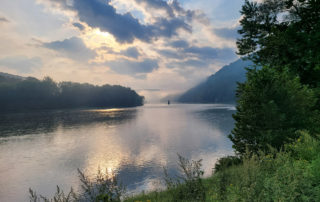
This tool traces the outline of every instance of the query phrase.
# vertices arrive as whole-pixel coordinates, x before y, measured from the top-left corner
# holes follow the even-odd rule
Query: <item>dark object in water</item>
[[[168,100],[168,105],[170,105],[170,100]]]

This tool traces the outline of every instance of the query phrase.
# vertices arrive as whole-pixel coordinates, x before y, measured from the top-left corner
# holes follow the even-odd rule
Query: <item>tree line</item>
[[[3,78],[0,78],[0,111],[14,111],[27,110],[73,108],[99,108],[122,107],[131,107],[143,105],[144,98],[131,89],[117,85],[106,85],[98,86],[85,83],[85,84],[70,82],[62,82],[58,83],[53,81],[50,77],[46,77],[42,80],[30,77],[25,79]]]

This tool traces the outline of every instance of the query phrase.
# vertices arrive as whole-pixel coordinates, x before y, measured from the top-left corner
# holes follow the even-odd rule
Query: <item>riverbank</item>
[[[280,152],[273,151],[271,154],[265,154],[261,152],[259,155],[246,156],[242,159],[242,163],[238,165],[232,165],[232,163],[224,161],[222,167],[210,177],[202,180],[201,183],[204,188],[203,193],[205,196],[205,201],[320,201],[320,144],[319,137],[312,137],[306,133],[302,133],[302,136],[293,144],[286,145],[284,150]],[[147,194],[143,194],[124,200],[128,202],[171,201],[204,201],[200,200],[192,199],[192,192],[197,193],[199,186],[194,186],[194,190],[187,190],[184,184],[178,187],[158,192],[152,192]],[[183,192],[189,191],[185,196],[190,196],[185,199]]]

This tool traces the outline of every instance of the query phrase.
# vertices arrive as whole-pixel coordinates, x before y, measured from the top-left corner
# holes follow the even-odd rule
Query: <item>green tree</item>
[[[260,150],[267,151],[269,145],[279,149],[286,143],[298,138],[297,130],[308,129],[313,130],[313,123],[315,115],[313,108],[316,103],[316,99],[312,90],[301,84],[298,77],[292,75],[287,71],[280,72],[268,67],[263,67],[261,70],[253,69],[248,70],[247,77],[247,82],[240,84],[237,91],[238,100],[237,111],[233,116],[236,122],[234,129],[229,137],[234,144],[233,147],[239,154],[245,154],[247,147],[251,153]]]
[[[237,94],[238,102],[237,111],[234,116],[235,122],[235,128],[229,137],[233,141],[235,150],[242,155],[247,148],[253,153],[260,149],[265,150],[270,146],[280,148],[287,142],[298,137],[297,130],[308,130],[312,133],[319,128],[319,117],[317,112],[320,108],[320,45],[320,4],[320,0],[265,0],[260,3],[246,0],[241,11],[243,17],[240,22],[241,26],[239,32],[242,36],[237,42],[238,54],[249,58],[258,66],[264,67],[260,70],[254,69],[248,70],[246,82],[238,86]]]
[[[240,22],[241,26],[239,32],[243,37],[237,41],[238,53],[244,56],[248,56],[257,64],[262,66],[264,65],[281,70],[286,66],[291,71],[299,76],[303,84],[307,84],[311,87],[320,87],[320,0],[265,0],[261,3],[254,2],[246,0],[240,13],[244,16]]]

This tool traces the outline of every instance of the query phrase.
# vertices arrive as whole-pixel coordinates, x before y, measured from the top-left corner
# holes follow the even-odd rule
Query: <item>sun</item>
[[[122,48],[120,44],[116,41],[113,35],[107,32],[104,32],[99,29],[91,29],[82,35],[82,37],[88,47],[92,49],[98,49],[102,47],[108,47],[116,51],[121,50]]]

